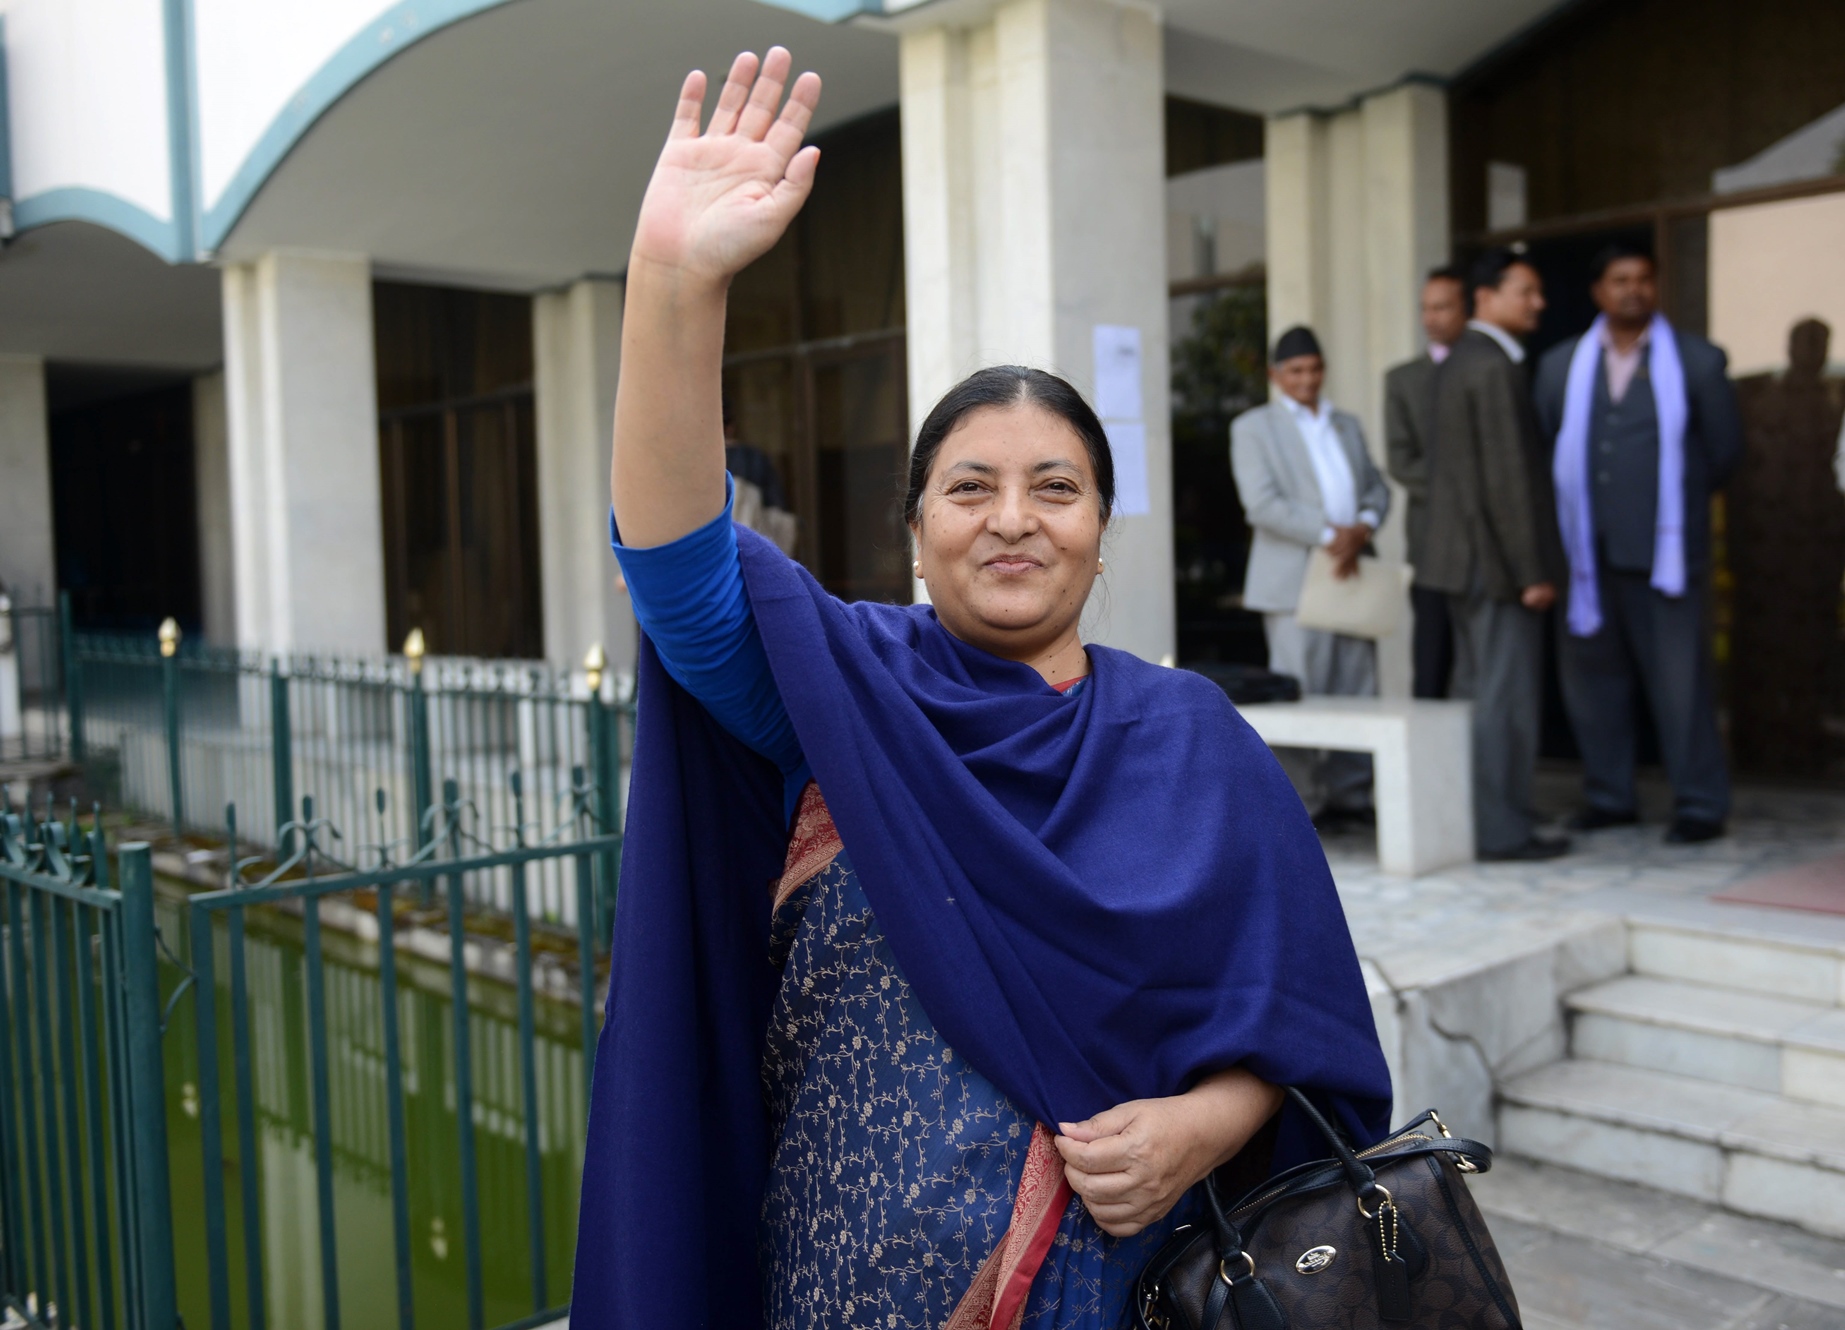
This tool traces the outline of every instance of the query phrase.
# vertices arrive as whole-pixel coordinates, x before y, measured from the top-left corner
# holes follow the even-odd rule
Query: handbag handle
[[[1360,1159],[1341,1135],[1300,1089],[1290,1086],[1285,1088],[1286,1095],[1326,1140],[1344,1173],[1347,1183],[1357,1195],[1363,1213],[1367,1207],[1375,1210],[1379,1189],[1374,1170]],[[1244,1249],[1242,1235],[1227,1211],[1214,1172],[1207,1175],[1205,1190],[1212,1224],[1220,1257],[1233,1258]]]
[[[1285,1092],[1294,1104],[1322,1134],[1330,1145],[1344,1172],[1348,1183],[1363,1202],[1373,1201],[1378,1187],[1374,1171],[1357,1157],[1349,1145],[1299,1088],[1289,1086]]]

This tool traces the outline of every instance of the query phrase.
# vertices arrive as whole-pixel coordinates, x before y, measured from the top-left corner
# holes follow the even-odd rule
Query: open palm
[[[696,70],[684,81],[671,130],[644,197],[633,245],[632,261],[655,265],[697,280],[725,282],[775,244],[811,191],[820,150],[800,145],[820,95],[820,79],[813,73],[802,74],[777,114],[792,62],[788,50],[774,46],[762,62],[749,52],[736,57],[709,123],[701,134],[699,122],[707,80]]]

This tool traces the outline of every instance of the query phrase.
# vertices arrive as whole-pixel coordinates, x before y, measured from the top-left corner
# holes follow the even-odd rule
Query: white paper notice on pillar
[[[1095,409],[1103,422],[1113,455],[1116,484],[1115,513],[1125,516],[1146,515],[1150,510],[1150,501],[1142,390],[1141,332],[1138,327],[1118,325],[1095,325],[1093,332],[1095,368]]]
[[[1146,515],[1150,510],[1150,501],[1147,460],[1146,431],[1144,423],[1137,421],[1105,421],[1104,426],[1114,461],[1116,484],[1115,514],[1126,516]]]
[[[1103,420],[1136,421],[1144,419],[1141,383],[1141,333],[1139,327],[1116,325],[1096,325],[1092,331],[1095,366],[1095,410]]]

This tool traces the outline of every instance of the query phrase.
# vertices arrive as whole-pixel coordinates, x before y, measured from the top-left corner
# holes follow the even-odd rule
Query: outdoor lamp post
[[[162,675],[168,759],[171,811],[173,835],[176,840],[182,836],[183,810],[179,679],[177,652],[183,634],[175,618],[169,616],[162,621],[157,634],[162,662]]]
[[[434,795],[432,766],[430,757],[428,703],[422,676],[426,647],[421,627],[413,627],[405,638],[402,650],[410,668],[411,680],[405,699],[408,710],[408,727],[411,743],[413,791],[415,806],[415,842],[419,851],[426,846],[433,831],[430,815]]]

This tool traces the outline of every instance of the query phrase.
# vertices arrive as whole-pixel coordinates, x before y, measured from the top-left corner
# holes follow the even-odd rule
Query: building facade
[[[1527,243],[1559,294],[1546,337],[1581,327],[1586,254],[1610,235],[1644,234],[1662,254],[1672,315],[1730,345],[1737,370],[1778,392],[1792,323],[1844,317],[1843,11],[1791,0],[1410,0],[1406,4],[1100,0],[349,0],[282,6],[247,0],[0,0],[6,80],[0,185],[10,216],[0,270],[0,579],[26,604],[68,589],[81,624],[139,630],[170,614],[209,639],[251,647],[386,652],[419,627],[437,652],[577,661],[593,642],[629,660],[635,631],[606,543],[606,443],[619,364],[621,277],[634,218],[680,75],[780,41],[824,77],[821,181],[801,222],[734,290],[724,381],[737,437],[769,458],[795,517],[793,552],[838,594],[902,600],[915,595],[896,493],[909,441],[928,406],[963,373],[998,360],[1042,365],[1095,392],[1099,356],[1129,356],[1105,405],[1121,460],[1123,495],[1092,635],[1150,658],[1250,657],[1261,637],[1237,603],[1245,542],[1220,429],[1259,394],[1264,330],[1310,321],[1329,351],[1328,395],[1361,418],[1381,455],[1381,373],[1421,349],[1415,301],[1423,272],[1492,241]],[[1407,688],[1401,643],[1383,652],[1386,689]]]

